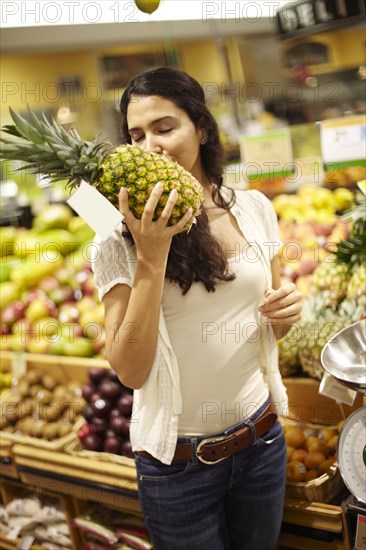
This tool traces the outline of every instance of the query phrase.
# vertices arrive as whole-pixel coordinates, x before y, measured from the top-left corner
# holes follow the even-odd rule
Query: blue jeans
[[[191,461],[173,461],[171,465],[165,465],[159,461],[136,454],[136,462],[139,496],[143,516],[155,550],[264,550],[276,550],[282,519],[285,488],[286,466],[286,446],[281,423],[277,420],[276,424],[262,437],[255,440],[249,448],[214,465],[203,464],[194,456]],[[265,403],[249,420],[254,420],[266,406]],[[226,434],[241,427],[242,423],[224,432]],[[200,439],[189,438],[196,445]]]

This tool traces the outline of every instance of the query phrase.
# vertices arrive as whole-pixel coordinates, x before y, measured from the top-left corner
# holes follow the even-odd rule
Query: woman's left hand
[[[290,326],[297,322],[301,319],[302,301],[302,296],[293,283],[286,283],[275,290],[271,288],[266,290],[264,303],[259,307],[259,311],[266,317],[271,324],[276,325],[286,325]]]

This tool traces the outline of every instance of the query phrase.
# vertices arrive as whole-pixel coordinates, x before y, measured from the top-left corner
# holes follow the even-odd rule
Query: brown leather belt
[[[245,426],[227,436],[217,436],[205,438],[200,441],[197,446],[196,453],[197,458],[203,463],[211,465],[219,462],[237,453],[242,451],[251,445],[255,439],[264,435],[275,423],[277,419],[277,414],[273,411],[275,410],[271,402],[266,409],[252,423],[253,431],[249,426]],[[178,443],[173,457],[173,461],[188,461],[192,460],[193,454],[193,448],[192,443]],[[146,451],[140,451],[136,454],[153,459],[155,458]]]

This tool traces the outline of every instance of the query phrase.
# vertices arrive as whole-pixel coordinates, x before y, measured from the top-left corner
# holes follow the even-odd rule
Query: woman
[[[122,127],[124,141],[175,160],[194,175],[204,188],[203,210],[188,234],[181,231],[193,213],[188,211],[179,223],[171,227],[166,225],[178,196],[173,190],[159,219],[152,222],[152,215],[163,189],[157,183],[147,202],[141,220],[137,220],[128,208],[128,192],[121,188],[120,209],[125,221],[111,237],[99,243],[98,261],[94,262],[95,281],[105,308],[107,358],[123,383],[134,389],[135,404],[130,433],[136,460],[141,507],[155,550],[180,550],[208,548],[212,550],[268,550],[276,548],[281,522],[284,496],[286,452],[282,429],[273,408],[282,413],[286,403],[286,394],[278,372],[276,338],[282,337],[300,317],[301,297],[293,284],[281,285],[276,254],[279,244],[277,220],[269,201],[258,191],[233,191],[223,186],[223,158],[217,126],[207,107],[201,86],[187,74],[172,68],[161,68],[138,75],[130,82],[121,99]]]

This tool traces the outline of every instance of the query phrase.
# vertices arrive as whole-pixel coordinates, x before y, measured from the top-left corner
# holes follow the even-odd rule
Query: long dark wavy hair
[[[235,201],[235,195],[232,190],[230,200],[226,202],[219,192],[223,182],[223,170],[224,156],[222,146],[220,142],[218,126],[207,106],[203,89],[199,83],[185,72],[171,67],[162,67],[139,74],[132,79],[123,93],[120,103],[120,109],[122,116],[122,143],[131,143],[131,138],[128,131],[127,116],[127,109],[132,97],[137,96],[159,96],[170,100],[186,113],[196,127],[203,130],[207,139],[206,143],[201,145],[201,161],[205,178],[213,184],[212,198],[215,204],[220,207],[228,210]],[[167,264],[166,278],[179,284],[183,294],[187,293],[193,282],[202,281],[207,291],[214,291],[218,281],[228,281],[233,279],[234,275],[229,273],[228,262],[221,247],[210,231],[207,215],[204,208],[189,233],[181,233],[173,236]],[[127,227],[123,234],[133,242],[132,236]]]

